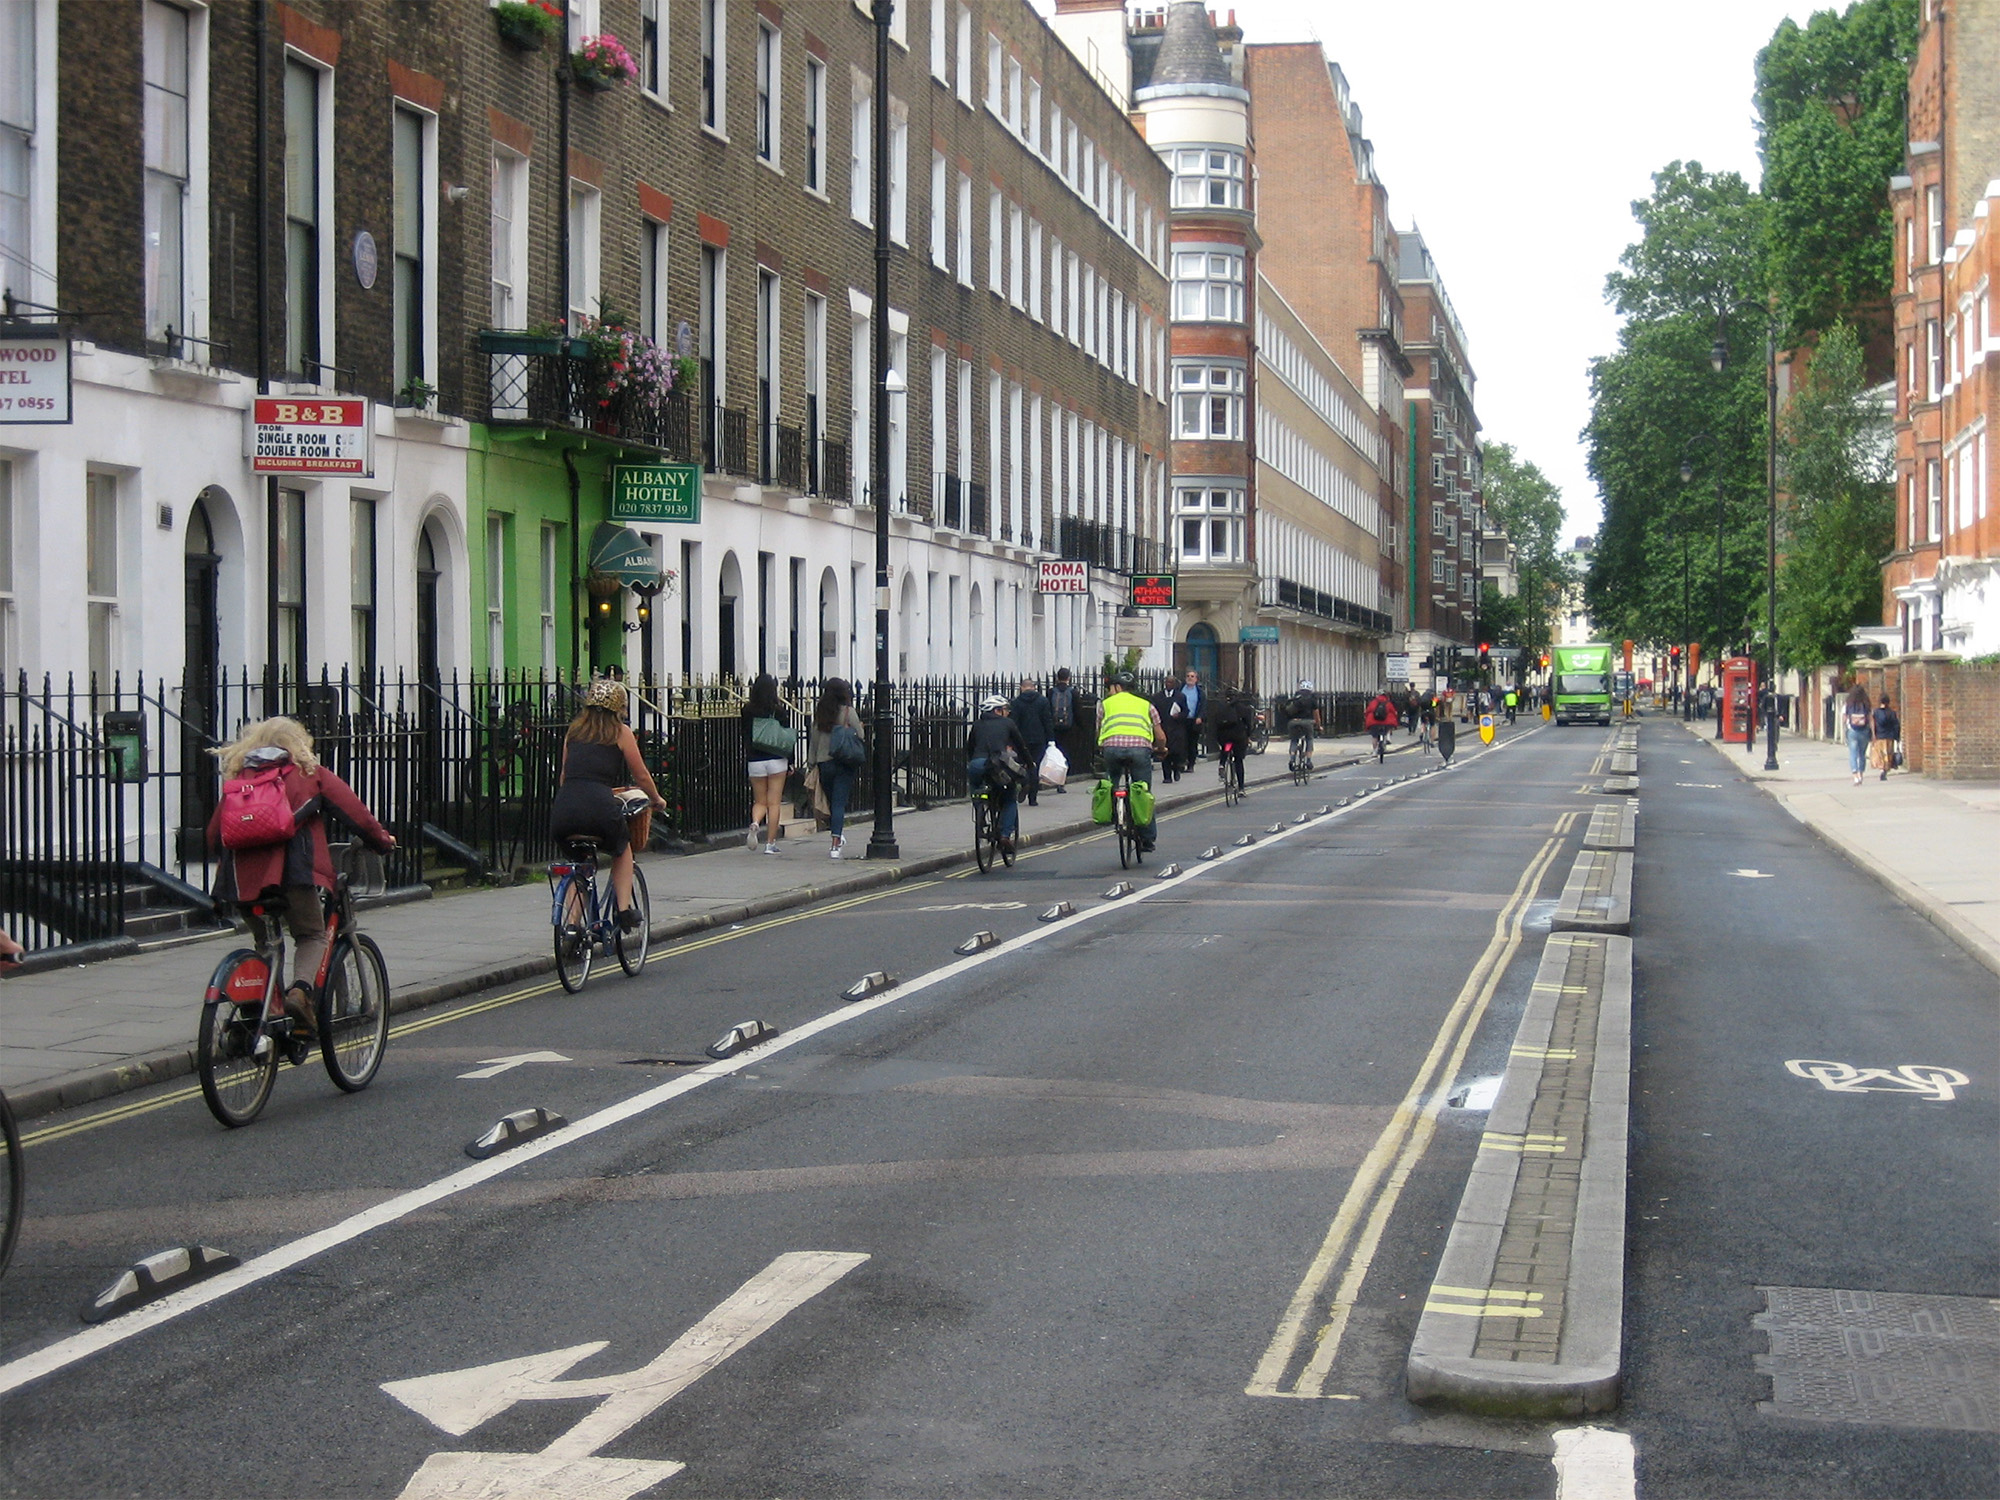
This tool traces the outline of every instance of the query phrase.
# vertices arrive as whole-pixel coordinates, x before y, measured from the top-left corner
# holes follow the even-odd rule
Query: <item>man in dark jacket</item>
[[[1009,716],[1009,701],[997,695],[990,695],[980,701],[979,714],[967,735],[966,746],[968,780],[971,786],[989,785],[999,812],[999,834],[1004,845],[1012,846],[1018,823],[1017,779],[1003,766],[1009,749],[1025,775],[1031,774],[1026,765],[1026,748],[1018,729]]]
[[[1161,781],[1170,782],[1177,780],[1182,772],[1173,715],[1179,702],[1177,687],[1170,682],[1147,699],[1160,721],[1167,740],[1167,748],[1160,762]]]
[[[1208,698],[1196,670],[1189,667],[1181,685],[1174,689],[1172,705],[1162,718],[1169,736],[1170,753],[1178,758],[1178,770],[1184,773],[1193,770],[1208,709]]]
[[[1041,760],[1054,736],[1053,713],[1048,699],[1039,689],[1035,677],[1024,677],[1009,710],[1026,748],[1029,776],[1026,788],[1026,800],[1031,807],[1038,803]]]
[[[1073,686],[1071,670],[1065,667],[1056,672],[1051,690],[1047,697],[1051,715],[1051,738],[1074,763],[1076,756],[1075,736],[1077,727],[1083,720],[1080,696]],[[1057,787],[1058,794],[1065,792],[1067,788]]]
[[[1218,756],[1233,763],[1239,788],[1242,782],[1243,759],[1256,714],[1254,702],[1247,694],[1225,686],[1214,709]]]

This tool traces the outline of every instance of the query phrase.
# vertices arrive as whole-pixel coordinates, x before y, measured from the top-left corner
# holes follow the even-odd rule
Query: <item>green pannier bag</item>
[[[1113,782],[1108,778],[1101,778],[1095,785],[1092,795],[1092,814],[1093,822],[1099,825],[1110,825],[1113,820]]]
[[[1152,788],[1148,784],[1133,782],[1129,789],[1130,808],[1134,822],[1138,827],[1143,828],[1150,825],[1154,819],[1155,806]]]

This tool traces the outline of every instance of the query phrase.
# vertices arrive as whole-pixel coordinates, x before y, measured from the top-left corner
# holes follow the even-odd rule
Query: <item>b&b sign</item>
[[[617,465],[613,469],[611,514],[614,521],[699,524],[701,473],[699,465],[660,464],[656,465]]]

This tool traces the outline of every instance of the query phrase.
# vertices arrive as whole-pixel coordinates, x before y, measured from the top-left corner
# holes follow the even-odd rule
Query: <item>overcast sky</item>
[[[1346,74],[1364,119],[1397,226],[1421,226],[1467,334],[1484,440],[1509,442],[1561,487],[1575,534],[1595,532],[1600,507],[1578,435],[1588,416],[1587,361],[1614,348],[1617,320],[1602,298],[1604,279],[1636,232],[1629,205],[1650,193],[1650,173],[1677,158],[1758,178],[1752,97],[1755,55],[1786,14],[1799,20],[1828,5],[1768,0],[1426,0],[1414,5],[1352,0],[1240,0],[1234,8],[1250,42],[1318,39]]]

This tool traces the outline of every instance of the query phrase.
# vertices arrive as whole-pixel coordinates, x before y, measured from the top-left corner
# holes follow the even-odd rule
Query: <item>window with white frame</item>
[[[307,497],[305,489],[285,487],[278,489],[272,522],[274,533],[272,596],[276,620],[277,658],[274,665],[293,682],[303,682],[308,660],[307,597]]]
[[[37,58],[37,6],[26,3],[0,4],[0,291],[11,292],[18,300],[36,300],[32,269],[36,263],[33,233],[38,112],[36,90]]]
[[[418,384],[433,385],[435,371],[436,235],[435,206],[438,200],[435,117],[397,104],[392,112],[393,330],[394,386],[400,400],[407,395],[411,406],[428,406],[431,399],[418,400]]]
[[[1048,277],[1049,289],[1048,324],[1051,332],[1058,337],[1062,337],[1064,326],[1063,295],[1063,280],[1064,250],[1062,242],[1051,232],[1049,240]]]
[[[1064,332],[1069,342],[1080,347],[1082,340],[1082,310],[1081,306],[1082,272],[1080,257],[1075,252],[1067,252],[1065,258],[1064,294],[1066,313]]]
[[[1174,318],[1179,321],[1212,321],[1241,323],[1244,317],[1244,283],[1246,258],[1242,251],[1230,248],[1205,248],[1193,250],[1176,249],[1173,258],[1174,286]]]
[[[872,225],[872,96],[866,76],[856,70],[853,75],[853,90],[850,103],[850,216],[860,223]]]
[[[295,56],[287,56],[284,75],[285,317],[285,369],[317,382],[324,358],[323,331],[328,301],[325,272],[327,259],[322,207],[327,186],[323,167],[331,76]]]
[[[491,162],[491,326],[496,329],[518,329],[524,326],[526,304],[527,222],[529,161],[513,153],[496,149]]]
[[[1174,492],[1175,526],[1180,561],[1201,566],[1239,564],[1245,560],[1245,490],[1233,488],[1175,486]]]
[[[756,98],[756,154],[759,159],[774,167],[778,167],[781,135],[780,89],[782,77],[781,33],[775,26],[759,18],[755,64]]]
[[[953,433],[955,466],[962,485],[969,483],[973,464],[973,412],[974,372],[971,362],[961,359],[956,362],[956,396]]]
[[[377,564],[378,560],[376,500],[353,495],[349,504],[350,612],[350,663],[356,675],[365,680],[373,678],[378,657]]]
[[[485,572],[486,649],[489,667],[497,670],[506,664],[506,564],[507,518],[497,511],[487,514]]]
[[[759,473],[767,477],[775,474],[777,457],[777,423],[780,404],[781,297],[779,276],[760,265],[757,271],[757,312],[755,362],[757,386],[757,405]]]
[[[540,529],[539,542],[538,573],[540,658],[544,675],[552,675],[557,669],[557,627],[559,588],[560,527],[555,523],[544,523]]]
[[[1008,205],[1008,299],[1016,309],[1025,309],[1025,276],[1024,258],[1025,216],[1023,208],[1017,202]]]
[[[909,345],[907,318],[892,310],[890,314],[889,367],[904,377],[905,391],[888,393],[887,422],[888,432],[887,479],[892,505],[906,507],[908,492],[908,403]]]
[[[1244,208],[1245,157],[1243,152],[1228,146],[1170,148],[1162,153],[1173,174],[1172,203],[1175,208]]]
[[[826,62],[809,54],[805,61],[803,115],[805,138],[804,187],[809,191],[822,195],[826,189],[826,170],[825,165],[827,74]]]
[[[698,0],[700,16],[699,38],[700,56],[700,122],[703,127],[719,134],[726,134],[727,0]]]
[[[866,506],[875,504],[878,498],[867,488],[872,482],[873,469],[871,448],[872,424],[871,408],[875,387],[872,372],[872,317],[857,307],[850,293],[850,388],[852,393],[849,446],[851,470],[856,482],[855,493]]]
[[[667,0],[640,0],[639,47],[638,51],[639,85],[644,92],[662,100],[666,99],[668,84],[668,31]]]
[[[1022,134],[1023,125],[1022,114],[1024,87],[1024,73],[1020,61],[1010,56],[1007,60],[1005,78],[1006,89],[1003,118],[1010,129],[1018,136]]]
[[[1043,318],[1043,226],[1039,220],[1030,218],[1028,226],[1028,245],[1026,258],[1029,283],[1027,309],[1031,318],[1040,323]]]
[[[1242,439],[1245,398],[1245,373],[1242,365],[1176,362],[1173,367],[1175,398],[1175,436],[1180,439],[1234,441]]]
[[[817,293],[807,292],[804,301],[803,326],[803,376],[806,418],[804,438],[809,447],[808,462],[817,478],[819,458],[818,442],[824,437],[826,397],[825,381],[826,359],[826,299]],[[816,482],[812,488],[817,494],[821,488]]]
[[[973,184],[970,175],[960,171],[957,175],[956,203],[957,221],[956,252],[956,279],[968,288],[975,284],[974,262]]]
[[[908,245],[909,122],[906,105],[892,96],[890,100],[888,205],[890,238],[898,245]]]
[[[189,207],[191,156],[190,127],[190,18],[187,10],[160,0],[147,0],[144,13],[144,183],[145,311],[147,337],[156,342],[187,331]]]
[[[596,187],[576,179],[571,179],[569,197],[569,286],[567,291],[571,333],[579,330],[585,317],[597,316],[601,291],[601,259],[600,240],[602,195]]]
[[[1024,127],[1024,139],[1028,149],[1039,156],[1043,150],[1042,135],[1043,91],[1040,82],[1030,77],[1027,86]]]
[[[121,581],[121,518],[117,475],[93,472],[86,479],[86,587],[88,667],[95,678],[105,685],[119,665],[117,631]]]
[[[932,151],[929,212],[930,218],[930,251],[933,265],[942,270],[949,270],[951,250],[948,219],[949,189],[949,165],[943,152]]]
[[[17,610],[14,562],[15,514],[14,491],[14,464],[6,459],[0,459],[0,685],[11,683],[19,661]]]
[[[969,107],[973,101],[973,29],[971,12],[967,4],[956,4],[955,93],[958,100]]]
[[[642,217],[639,232],[640,314],[640,332],[657,342],[664,342],[670,336],[668,283],[669,261],[669,225]]]
[[[987,40],[987,75],[986,106],[997,115],[1002,114],[1002,97],[1005,54],[1000,38],[990,33]]]
[[[1943,520],[1943,482],[1941,462],[1934,458],[1926,460],[1926,526],[1924,540],[1935,543],[1941,539]]]
[[[1004,212],[1002,194],[998,187],[989,190],[988,235],[988,287],[995,295],[1004,295]]]
[[[931,0],[929,34],[930,69],[934,79],[949,85],[950,36],[948,26],[949,0]]]

